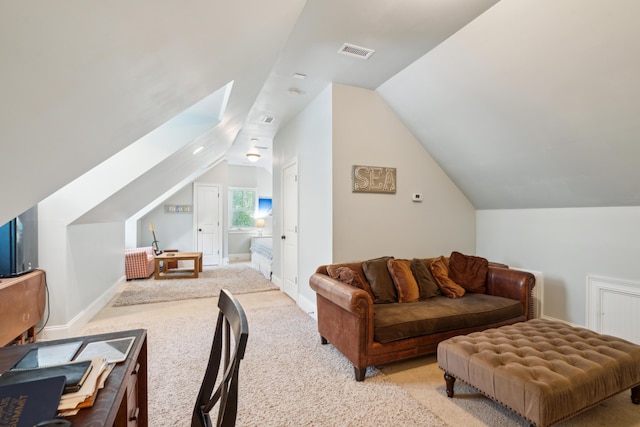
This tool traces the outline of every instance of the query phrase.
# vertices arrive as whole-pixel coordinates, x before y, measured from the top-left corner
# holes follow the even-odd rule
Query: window
[[[230,229],[254,227],[254,215],[256,207],[257,195],[256,189],[236,188],[231,188],[229,192],[229,207]]]

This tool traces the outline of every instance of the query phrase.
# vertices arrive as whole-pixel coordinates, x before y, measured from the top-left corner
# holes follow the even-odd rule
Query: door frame
[[[197,252],[198,246],[198,206],[197,197],[199,188],[204,187],[217,187],[218,191],[218,230],[220,254],[219,255],[219,264],[220,266],[224,264],[224,236],[222,232],[224,219],[223,212],[224,196],[221,196],[223,186],[215,183],[193,182],[193,226],[192,230],[193,236],[193,247]]]
[[[295,274],[296,278],[295,289],[295,296],[288,294],[285,289],[286,288],[285,265],[285,244],[283,240],[280,241],[280,268],[282,279],[282,283],[281,290],[286,293],[298,303],[299,291],[299,284],[298,280],[299,276],[299,235],[300,231],[299,226],[299,176],[298,159],[296,155],[282,166],[280,180],[281,190],[281,198],[280,205],[282,208],[280,214],[280,236],[284,235],[285,215],[285,171],[290,167],[295,167],[296,181],[296,193],[297,202],[295,207],[296,211],[296,252]]]

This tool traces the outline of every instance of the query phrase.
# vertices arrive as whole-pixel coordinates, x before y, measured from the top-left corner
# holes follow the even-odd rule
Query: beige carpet
[[[229,289],[234,295],[278,289],[275,285],[261,274],[244,263],[220,267],[206,268],[200,273],[198,278],[177,278],[156,280],[152,278],[128,281],[120,295],[112,305],[117,306],[124,306],[199,298],[218,297],[221,288]]]
[[[443,377],[433,355],[387,365],[379,369],[369,368],[366,380],[360,383],[353,380],[353,368],[343,356],[330,345],[320,346],[315,321],[278,290],[237,295],[248,314],[250,332],[246,357],[241,366],[241,381],[238,426],[529,426],[525,421],[458,381],[455,388],[456,397],[452,399],[446,397]],[[83,334],[138,328],[148,328],[149,362],[149,409],[151,426],[188,426],[194,399],[203,374],[213,333],[217,299],[208,298],[124,307],[107,307],[84,329]],[[640,427],[640,406],[631,404],[629,391],[625,391],[590,410],[558,425],[562,427],[595,426]]]
[[[401,386],[424,406],[443,419],[450,425],[472,427],[489,426],[494,427],[529,426],[530,424],[503,407],[487,398],[463,382],[456,381],[454,388],[454,398],[448,398],[442,371],[438,368],[436,357],[432,355],[387,365],[380,370],[387,375],[389,380]],[[578,415],[556,425],[558,427],[608,426],[625,427],[640,426],[640,406],[632,404],[629,389]]]
[[[447,426],[378,370],[370,369],[368,381],[360,383],[353,380],[353,368],[333,347],[321,345],[314,321],[279,290],[237,296],[247,313],[249,324],[249,338],[245,358],[241,365],[238,426]],[[138,328],[146,328],[148,332],[149,395],[150,426],[188,426],[195,398],[204,372],[213,335],[217,298],[201,299],[123,307],[108,307],[84,328],[83,334]]]

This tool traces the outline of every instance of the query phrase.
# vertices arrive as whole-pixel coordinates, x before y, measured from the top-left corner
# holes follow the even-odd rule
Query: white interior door
[[[194,188],[196,209],[195,210],[196,215],[194,219],[197,251],[203,253],[203,265],[211,266],[221,264],[221,228],[220,191],[220,187],[216,185],[200,184],[195,183]]]
[[[283,214],[282,225],[282,253],[283,291],[297,302],[298,290],[298,200],[297,163],[294,163],[284,168],[283,173],[283,183],[282,210]]]

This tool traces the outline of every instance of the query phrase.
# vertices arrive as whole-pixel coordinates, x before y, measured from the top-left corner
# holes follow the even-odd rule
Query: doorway
[[[298,292],[298,181],[297,162],[295,160],[284,168],[282,178],[283,182],[282,203],[282,258],[283,288],[284,292],[297,302]]]
[[[194,202],[195,206],[194,225],[195,230],[194,234],[196,242],[196,251],[202,252],[203,256],[202,260],[204,266],[212,266],[221,264],[221,221],[222,215],[220,199],[220,185],[215,185],[194,183]]]

